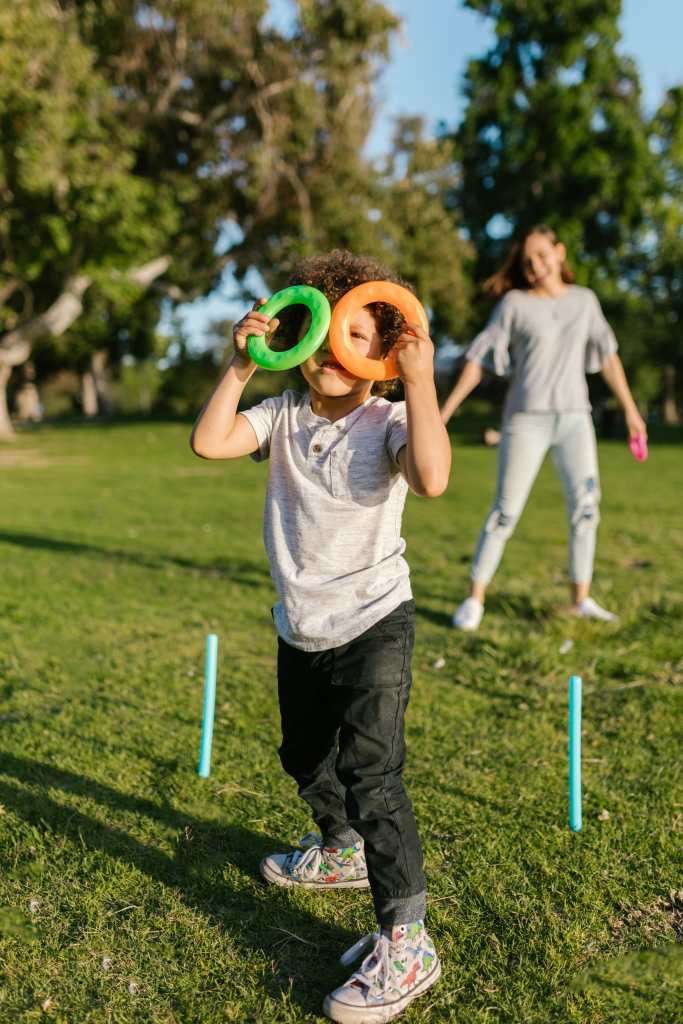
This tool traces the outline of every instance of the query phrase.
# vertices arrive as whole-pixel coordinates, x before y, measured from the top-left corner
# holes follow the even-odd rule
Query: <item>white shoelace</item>
[[[316,871],[322,858],[323,843],[322,838],[315,833],[309,833],[300,840],[300,846],[305,850],[304,854],[299,851],[295,851],[287,856],[287,867],[297,874],[306,870],[311,864]]]
[[[374,944],[372,950],[363,961],[360,967],[349,979],[349,983],[356,981],[369,990],[378,975],[384,980],[388,979],[389,971],[389,952],[390,940],[379,932],[374,932],[364,936],[345,952],[339,960],[345,966],[349,966],[369,944]]]

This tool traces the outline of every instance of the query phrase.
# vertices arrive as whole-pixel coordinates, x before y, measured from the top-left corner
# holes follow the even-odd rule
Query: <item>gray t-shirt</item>
[[[585,374],[598,372],[608,356],[617,351],[616,338],[605,318],[594,291],[570,284],[560,296],[554,298],[537,296],[523,290],[511,289],[496,306],[486,327],[469,346],[464,358],[478,363],[495,374],[512,378],[505,404],[504,417],[519,412],[561,412],[591,411]]]
[[[405,402],[391,403],[380,397],[372,397],[348,415],[334,423],[313,413],[309,396],[289,390],[242,413],[253,427],[259,444],[256,461],[269,458],[269,475],[265,502],[264,541],[279,599],[272,612],[278,634],[290,645],[308,651],[328,650],[354,639],[411,596],[408,564],[402,556],[406,545],[401,536],[401,518],[408,488],[397,463],[398,451],[408,442]]]

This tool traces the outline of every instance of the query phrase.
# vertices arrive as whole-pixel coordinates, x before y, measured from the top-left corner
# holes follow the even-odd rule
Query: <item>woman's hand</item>
[[[601,370],[603,376],[622,406],[630,439],[642,434],[647,439],[647,427],[637,408],[636,404],[629,388],[622,363],[617,353],[612,353],[604,360]]]
[[[644,436],[647,440],[647,427],[645,422],[635,407],[628,409],[625,413],[625,418],[627,429],[629,434],[629,438],[633,438],[639,435]]]
[[[247,340],[250,335],[257,335],[272,334],[277,328],[280,322],[276,319],[272,319],[258,311],[259,307],[265,304],[267,298],[261,297],[254,304],[251,310],[241,319],[233,325],[233,340],[235,351],[235,358],[246,367],[252,368],[254,364],[249,355],[247,347]]]

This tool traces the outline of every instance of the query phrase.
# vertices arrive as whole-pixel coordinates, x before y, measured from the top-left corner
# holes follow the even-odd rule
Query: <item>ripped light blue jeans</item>
[[[498,453],[498,469],[497,492],[493,505],[481,531],[474,557],[471,578],[487,586],[497,569],[507,541],[512,534],[524,508],[533,483],[549,449],[563,486],[569,526],[569,570],[572,583],[591,582],[599,513],[600,492],[595,433],[590,412],[536,413],[513,413],[505,422]]]

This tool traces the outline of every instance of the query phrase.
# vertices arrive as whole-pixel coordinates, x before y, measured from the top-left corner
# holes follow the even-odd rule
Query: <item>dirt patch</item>
[[[683,889],[675,890],[671,889],[667,897],[659,897],[652,903],[644,907],[624,909],[623,915],[610,921],[612,930],[616,937],[624,937],[632,930],[642,931],[647,936],[673,937],[680,942],[683,938]]]
[[[54,466],[82,464],[87,460],[77,456],[68,456],[50,457],[37,450],[23,449],[0,449],[0,468],[35,468],[42,469]]]

